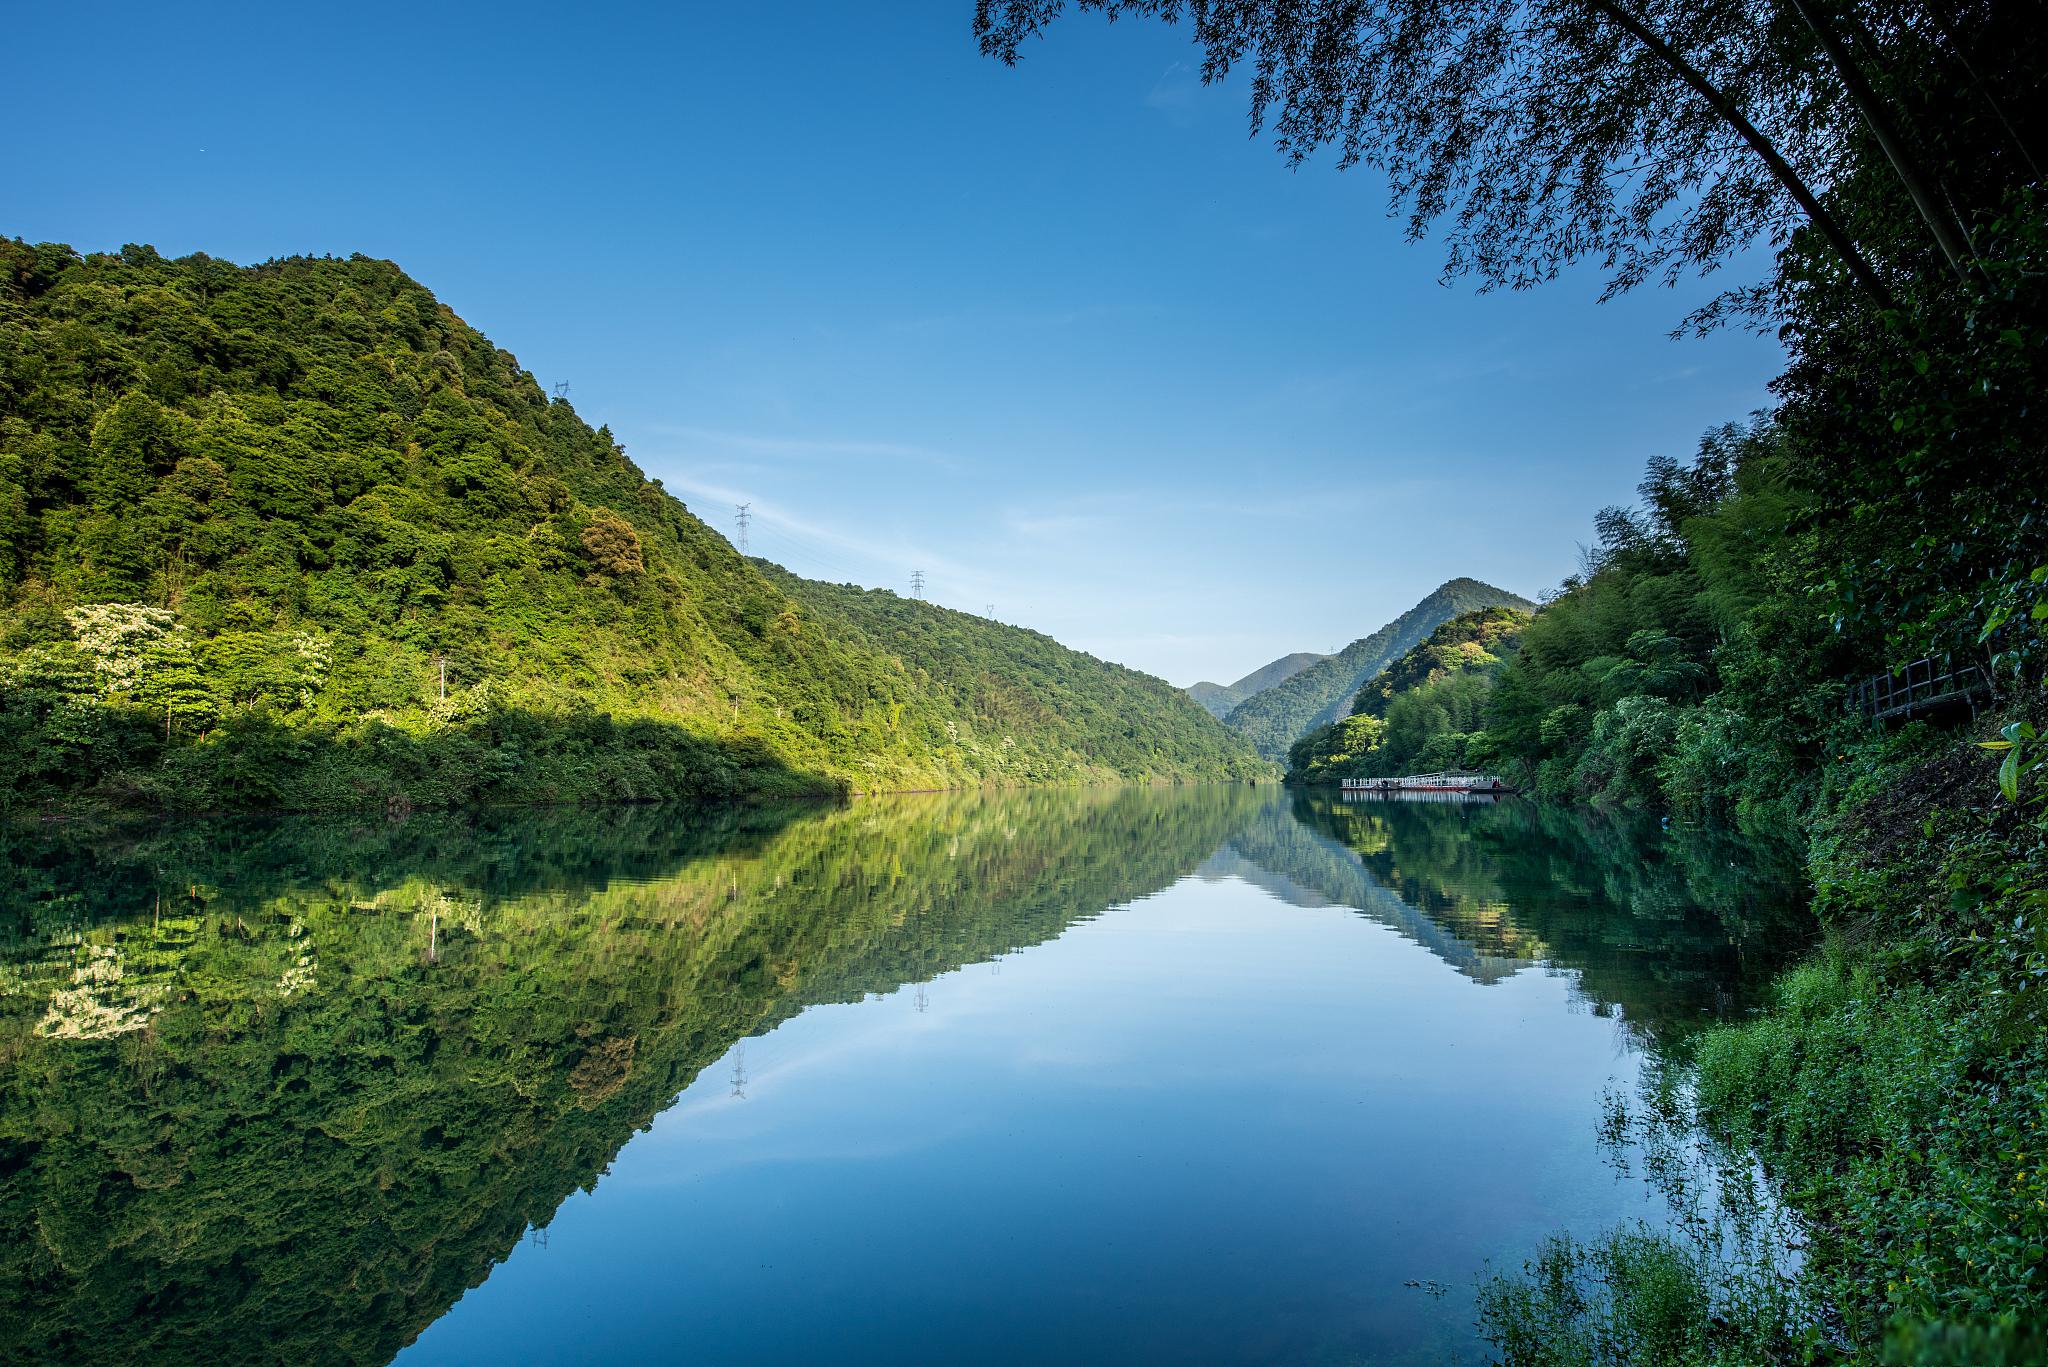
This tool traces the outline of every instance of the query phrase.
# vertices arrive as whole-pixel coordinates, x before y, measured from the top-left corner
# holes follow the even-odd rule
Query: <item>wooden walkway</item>
[[[1977,699],[1991,696],[1990,678],[1982,668],[1974,665],[1956,666],[1950,661],[1930,658],[1916,661],[1899,671],[1871,677],[1852,687],[1850,697],[1851,706],[1878,721],[1907,718],[1965,703],[1974,709]]]

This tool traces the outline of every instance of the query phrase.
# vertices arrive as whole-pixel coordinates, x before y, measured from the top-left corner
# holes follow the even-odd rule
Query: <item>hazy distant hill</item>
[[[1346,715],[1354,696],[1374,675],[1429,636],[1440,624],[1462,614],[1500,605],[1530,610],[1535,605],[1521,596],[1467,577],[1450,580],[1384,627],[1239,704],[1226,717],[1227,725],[1243,734],[1266,758],[1284,761],[1291,744],[1308,731]]]
[[[1297,652],[1275,660],[1227,686],[1205,681],[1190,685],[1185,691],[1220,720],[1235,708],[1251,697],[1291,678],[1305,668],[1328,657],[1314,652]]]

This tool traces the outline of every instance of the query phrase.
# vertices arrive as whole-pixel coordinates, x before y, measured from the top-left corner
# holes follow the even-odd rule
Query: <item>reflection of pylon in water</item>
[[[547,1227],[535,1226],[529,1230],[529,1241],[538,1247],[546,1248],[550,1242]]]
[[[744,1043],[741,1043],[735,1055],[734,1068],[731,1081],[731,1096],[736,1099],[746,1099],[745,1087],[748,1081],[744,1059]]]
[[[928,1009],[928,997],[926,985],[921,983],[916,986],[915,999],[915,1007],[918,1012],[923,1013]]]

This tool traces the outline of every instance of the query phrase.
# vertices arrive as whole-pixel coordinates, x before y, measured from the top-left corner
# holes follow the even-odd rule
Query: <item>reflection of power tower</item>
[[[535,1226],[529,1229],[529,1242],[543,1249],[549,1245],[549,1235],[547,1227]]]
[[[745,1067],[744,1054],[744,1042],[742,1042],[736,1052],[730,1094],[735,1099],[746,1099],[745,1089],[748,1079]]]
[[[925,984],[921,983],[917,985],[915,996],[915,1009],[920,1013],[927,1012],[929,1003],[927,989]]]

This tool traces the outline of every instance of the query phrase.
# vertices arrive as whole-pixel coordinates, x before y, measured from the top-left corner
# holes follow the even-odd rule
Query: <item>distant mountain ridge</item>
[[[1308,667],[1328,657],[1314,652],[1297,652],[1272,661],[1227,686],[1205,681],[1190,685],[1185,691],[1220,720],[1249,698],[1281,683]]]
[[[1380,671],[1426,639],[1439,626],[1457,616],[1487,608],[1508,607],[1532,611],[1535,605],[1524,597],[1466,576],[1449,580],[1404,613],[1369,636],[1356,640],[1335,655],[1324,657],[1277,684],[1244,700],[1224,717],[1227,725],[1247,738],[1263,757],[1283,762],[1292,743],[1311,730],[1346,716],[1356,693]]]

